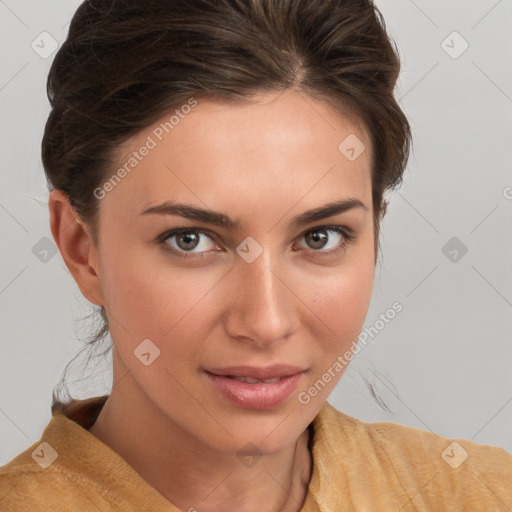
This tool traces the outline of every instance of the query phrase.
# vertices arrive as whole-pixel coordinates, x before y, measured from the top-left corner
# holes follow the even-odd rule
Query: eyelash
[[[157,242],[163,245],[164,250],[183,258],[205,258],[204,253],[192,253],[185,251],[180,251],[173,248],[166,243],[169,238],[177,236],[184,233],[199,233],[205,235],[213,241],[215,237],[207,230],[200,228],[177,228],[163,233],[157,237]],[[343,237],[343,241],[335,248],[327,251],[317,250],[311,249],[306,251],[314,254],[314,257],[321,256],[333,255],[338,252],[345,249],[354,241],[356,237],[352,231],[340,226],[328,225],[318,226],[301,234],[299,239],[310,233],[317,231],[335,232]]]

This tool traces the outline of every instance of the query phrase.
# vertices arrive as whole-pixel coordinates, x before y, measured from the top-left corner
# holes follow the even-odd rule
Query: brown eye
[[[170,251],[179,255],[187,256],[189,254],[195,256],[202,256],[206,253],[216,249],[217,246],[210,235],[201,229],[183,228],[169,231],[160,236],[158,240]]]
[[[327,255],[347,247],[350,242],[355,238],[355,235],[347,229],[339,226],[322,226],[309,231],[302,236],[306,242],[307,246],[306,249],[310,249],[315,253]]]
[[[317,231],[312,231],[306,234],[305,237],[307,239],[308,243],[312,248],[317,249],[322,249],[328,240],[329,237],[326,230],[315,230]]]
[[[194,249],[198,245],[200,237],[196,233],[192,232],[186,232],[180,234],[176,236],[176,242],[180,249],[189,250]]]

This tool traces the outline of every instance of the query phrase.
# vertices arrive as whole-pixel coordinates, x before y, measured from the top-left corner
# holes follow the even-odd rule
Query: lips
[[[254,384],[263,383],[269,384],[277,382],[282,378],[284,377],[277,377],[269,379],[261,380],[250,377],[228,376],[227,377],[241,382],[245,382],[250,384]]]
[[[299,367],[286,364],[276,364],[268,367],[242,366],[218,368],[209,368],[205,371],[214,375],[233,378],[237,380],[240,380],[251,383],[264,382],[268,381],[275,382],[283,378],[295,375],[304,371],[304,369]]]
[[[297,387],[305,371],[297,367],[286,365],[277,365],[268,368],[244,367],[218,368],[203,371],[208,381],[221,397],[239,408],[256,410],[271,409],[281,406],[287,402]]]

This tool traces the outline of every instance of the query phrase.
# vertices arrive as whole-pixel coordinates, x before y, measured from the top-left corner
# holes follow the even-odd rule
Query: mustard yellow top
[[[476,444],[465,440],[451,440],[429,432],[389,422],[367,423],[344,414],[326,402],[312,423],[313,433],[310,443],[313,462],[312,473],[303,512],[334,512],[343,511],[374,512],[507,511],[512,511],[512,456],[500,448]],[[38,511],[181,512],[150,485],[120,456],[86,429],[93,424],[107,396],[76,401],[64,412],[56,412],[43,432],[41,439],[0,468],[0,512]]]

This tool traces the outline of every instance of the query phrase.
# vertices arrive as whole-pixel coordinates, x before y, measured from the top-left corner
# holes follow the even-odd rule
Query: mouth
[[[272,383],[277,382],[281,379],[293,376],[297,374],[305,371],[305,369],[300,367],[284,364],[277,364],[265,367],[245,366],[237,366],[221,368],[210,368],[205,370],[206,372],[217,376],[231,378],[237,380],[254,384],[259,383]]]
[[[225,375],[224,377],[233,379],[241,382],[245,382],[251,384],[259,384],[263,383],[268,384],[275,383],[286,377],[277,377],[269,379],[261,380],[255,378],[249,377],[241,377],[229,375]]]
[[[276,365],[268,368],[244,367],[218,368],[205,370],[208,380],[222,397],[239,408],[246,409],[270,409],[280,406],[289,399],[306,370],[288,365]]]
[[[254,386],[261,385],[269,385],[278,383],[287,379],[293,378],[299,374],[281,376],[268,379],[259,379],[251,377],[238,376],[228,375],[220,375],[208,372],[205,373],[209,374],[213,378],[221,378],[230,380]]]

